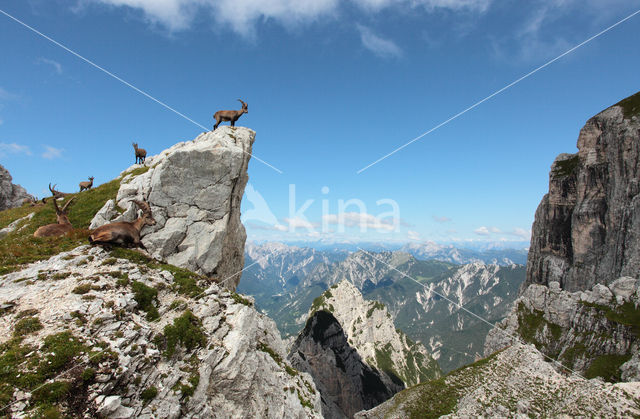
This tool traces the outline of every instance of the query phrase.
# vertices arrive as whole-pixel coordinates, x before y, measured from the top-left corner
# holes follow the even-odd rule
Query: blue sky
[[[590,116],[640,89],[638,39],[640,14],[361,173],[357,171],[640,8],[637,1],[599,0],[500,1],[496,0],[146,0],[0,1],[0,8],[209,128],[214,111],[238,107],[237,97],[248,102],[250,112],[237,123],[258,131],[253,153],[281,170],[281,174],[253,159],[249,169],[252,197],[243,202],[249,237],[258,240],[351,240],[467,242],[486,241],[526,241],[538,203],[546,191],[550,164],[558,153],[575,151],[579,129]],[[0,14],[0,41],[3,59],[0,68],[0,161],[30,193],[43,196],[50,181],[63,190],[73,190],[91,174],[99,184],[111,179],[133,163],[132,140],[154,155],[174,143],[195,138],[203,129],[164,108],[13,21]],[[397,228],[389,229],[389,205],[376,202],[391,199],[400,211]],[[295,213],[308,200],[314,200],[300,216],[290,213],[290,185],[296,185]],[[353,205],[339,214],[340,199],[361,201],[367,214],[352,214],[359,209]]]

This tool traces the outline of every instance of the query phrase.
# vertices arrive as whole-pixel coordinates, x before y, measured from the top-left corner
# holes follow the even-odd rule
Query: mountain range
[[[464,265],[435,259],[421,260],[404,251],[358,252],[331,252],[276,243],[266,243],[259,245],[248,243],[246,247],[245,262],[246,269],[238,290],[255,298],[257,307],[274,320],[285,338],[297,335],[306,322],[309,308],[320,295],[331,286],[345,280],[354,285],[367,300],[376,300],[386,305],[397,328],[407,333],[411,339],[421,342],[428,348],[445,372],[473,361],[482,354],[482,344],[490,326],[465,312],[464,307],[491,322],[502,320],[524,279],[524,267],[520,265],[488,265],[478,261]],[[413,251],[441,258],[443,253],[436,254],[430,246],[412,246]],[[514,251],[508,250],[502,253],[495,253],[493,258],[499,257],[504,263]],[[455,255],[458,249],[446,247],[448,257]]]

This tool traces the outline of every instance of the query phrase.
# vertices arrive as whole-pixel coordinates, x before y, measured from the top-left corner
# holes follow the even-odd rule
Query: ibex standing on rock
[[[75,197],[72,197],[60,210],[54,197],[53,204],[55,208],[57,217],[57,224],[49,224],[38,228],[34,233],[34,237],[50,237],[63,235],[73,230],[73,228],[67,216],[67,209],[68,207]]]
[[[242,110],[229,110],[217,111],[212,117],[217,121],[213,128],[214,131],[219,125],[223,121],[230,121],[230,125],[233,127],[235,126],[235,122],[245,113],[248,113],[248,107],[246,103],[239,99],[238,99],[242,104]]]
[[[92,188],[93,184],[94,177],[88,177],[89,181],[84,181],[79,183],[80,188],[80,192],[82,192],[84,190],[88,190]]]
[[[152,216],[150,206],[145,202],[134,200],[133,202],[143,211],[142,215],[132,222],[115,222],[101,226],[95,230],[88,238],[91,245],[102,245],[104,246],[117,245],[125,247],[138,247],[145,248],[140,239],[140,231],[146,225],[155,225],[156,222]]]
[[[145,149],[139,148],[137,143],[133,143],[133,145],[135,152],[135,164],[139,163],[144,164],[146,157],[147,153]]]

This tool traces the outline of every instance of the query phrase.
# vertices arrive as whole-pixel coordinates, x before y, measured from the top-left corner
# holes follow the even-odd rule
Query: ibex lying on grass
[[[115,222],[101,226],[95,230],[89,237],[89,241],[91,245],[101,245],[109,247],[112,245],[117,245],[125,247],[138,247],[145,248],[140,239],[140,231],[146,225],[155,225],[156,222],[152,216],[150,206],[145,202],[135,200],[133,201],[142,211],[142,215],[132,222]]]
[[[57,219],[57,224],[49,224],[38,228],[34,233],[34,237],[50,237],[63,235],[73,230],[73,228],[67,216],[67,209],[70,204],[76,197],[72,197],[61,209],[58,206],[55,197],[52,201],[56,211]]]
[[[56,184],[53,185],[53,188],[50,183],[49,185],[49,189],[51,192],[55,200],[56,199],[63,198],[71,194],[68,193],[65,193],[55,190]]]
[[[212,117],[217,121],[213,128],[214,131],[219,125],[223,121],[230,121],[230,125],[233,127],[235,126],[235,122],[245,113],[248,113],[248,107],[246,103],[239,99],[238,99],[242,104],[242,110],[229,110],[217,111]]]
[[[139,161],[143,165],[146,158],[146,150],[141,148],[138,148],[138,144],[136,143],[132,143],[135,151],[135,161],[136,165]]]
[[[80,188],[80,192],[82,192],[84,190],[88,190],[92,188],[93,184],[94,177],[88,177],[89,181],[84,181],[79,183]]]

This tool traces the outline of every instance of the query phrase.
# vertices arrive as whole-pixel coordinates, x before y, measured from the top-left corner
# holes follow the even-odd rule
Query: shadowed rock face
[[[590,119],[582,129],[577,144],[579,151],[575,154],[561,154],[552,165],[549,183],[549,192],[542,200],[536,212],[527,267],[527,277],[521,292],[534,283],[546,285],[553,281],[559,282],[562,289],[569,291],[589,290],[596,284],[608,284],[622,276],[638,277],[640,265],[640,119],[623,106],[615,105]],[[639,93],[626,100],[638,99]]]
[[[21,206],[25,198],[33,199],[33,197],[27,193],[25,189],[19,185],[12,184],[12,178],[9,172],[4,167],[0,165],[0,211]]]
[[[387,385],[383,381],[380,373],[363,362],[356,350],[348,344],[347,338],[340,324],[331,313],[324,311],[317,311],[309,320],[290,351],[289,360],[295,368],[311,374],[322,397],[322,407],[323,415],[328,418],[338,418],[351,417],[360,410],[373,408],[391,397],[404,386],[395,384]]]

